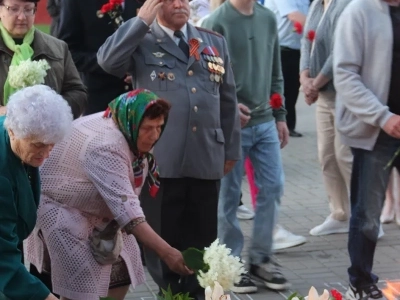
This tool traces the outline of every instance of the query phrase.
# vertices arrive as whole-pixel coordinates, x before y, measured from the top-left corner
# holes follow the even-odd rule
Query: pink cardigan
[[[76,300],[96,300],[107,295],[110,279],[111,265],[100,265],[94,260],[89,247],[88,238],[94,227],[102,229],[114,218],[122,228],[133,219],[144,216],[138,198],[141,187],[133,188],[134,178],[131,163],[134,158],[125,139],[112,120],[103,118],[100,113],[74,120],[72,136],[65,141],[55,146],[51,154],[41,169],[42,191],[36,227],[27,242],[27,257],[40,271],[46,268],[46,245],[51,259],[51,273],[54,293]],[[134,236],[123,234],[124,246],[121,255],[127,265],[132,283],[134,287],[144,282],[145,278],[138,245]],[[39,230],[42,232],[44,243],[38,234]]]

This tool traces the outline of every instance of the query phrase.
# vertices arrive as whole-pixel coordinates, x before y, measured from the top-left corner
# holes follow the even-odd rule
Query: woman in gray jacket
[[[334,121],[335,111],[335,101],[336,93],[333,85],[332,58],[333,38],[338,18],[350,0],[327,0],[323,1],[314,1],[311,6],[307,17],[302,40],[300,67],[300,80],[307,104],[309,105],[316,103],[317,138],[318,142],[318,155],[322,170],[325,187],[327,191],[331,212],[324,222],[311,230],[310,234],[315,236],[348,232],[349,222],[349,199],[350,179],[352,160],[350,149],[341,143],[337,134]]]

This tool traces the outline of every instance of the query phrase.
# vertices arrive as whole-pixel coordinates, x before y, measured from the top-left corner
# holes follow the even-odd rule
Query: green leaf
[[[184,294],[180,293],[174,295],[171,289],[169,285],[167,290],[161,289],[162,295],[163,296],[158,296],[158,299],[161,300],[192,300],[194,299],[189,296],[189,293]]]
[[[297,297],[301,300],[304,300],[304,297],[296,292],[292,294],[286,299],[291,300],[295,297]]]
[[[194,248],[188,248],[188,249],[182,252],[183,257],[186,265],[192,270],[197,272],[200,270],[205,270],[209,267],[204,263],[204,251]]]

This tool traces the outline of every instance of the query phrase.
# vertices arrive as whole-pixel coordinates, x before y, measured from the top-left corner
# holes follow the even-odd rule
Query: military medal
[[[212,72],[210,75],[210,81],[214,82],[215,80],[215,76]]]
[[[219,74],[215,74],[214,78],[215,80],[215,82],[219,83],[221,78]]]
[[[166,77],[164,72],[160,72],[158,75],[158,78],[162,79],[160,80],[165,80]]]
[[[168,80],[172,81],[175,80],[175,75],[171,72],[167,74],[167,76]]]

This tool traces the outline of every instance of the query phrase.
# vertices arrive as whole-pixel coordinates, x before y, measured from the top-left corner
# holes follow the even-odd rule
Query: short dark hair
[[[147,117],[148,118],[152,120],[160,117],[163,116],[165,120],[168,118],[169,113],[171,106],[171,104],[167,101],[163,99],[157,99],[155,103],[153,104],[147,109],[146,110],[143,115],[142,120]]]
[[[30,2],[35,4],[36,7],[37,5],[37,3],[41,0],[22,0],[20,1],[26,2]],[[0,0],[0,5],[3,5],[4,4],[4,0]]]

